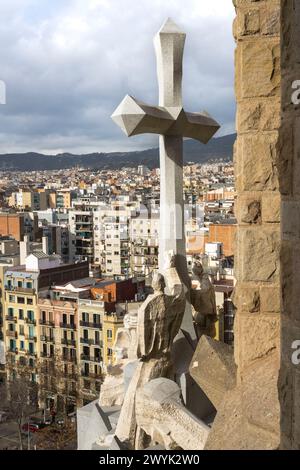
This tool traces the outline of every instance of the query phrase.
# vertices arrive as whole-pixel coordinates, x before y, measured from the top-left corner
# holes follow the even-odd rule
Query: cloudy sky
[[[232,23],[235,14],[230,0],[0,0],[0,78],[6,85],[7,92],[6,105],[0,105],[0,153],[34,151],[49,153],[69,152],[82,153],[97,151],[126,151],[157,146],[156,136],[140,136],[128,139],[111,120],[110,116],[119,103],[127,93],[155,105],[158,101],[158,88],[156,74],[156,63],[152,38],[169,15],[187,34],[184,63],[183,95],[185,108],[191,111],[208,110],[222,125],[221,135],[234,132],[233,52]]]

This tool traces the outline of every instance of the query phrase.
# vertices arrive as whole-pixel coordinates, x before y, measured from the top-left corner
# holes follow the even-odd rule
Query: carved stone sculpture
[[[117,361],[117,365],[108,368],[106,377],[101,387],[99,402],[99,405],[103,407],[122,406],[124,400],[125,390],[125,371],[127,364],[137,359],[137,311],[133,311],[125,315],[123,328],[118,329],[113,349],[116,355]]]
[[[137,435],[136,413],[135,408],[137,390],[153,379],[162,377],[173,378],[173,370],[171,358],[171,349],[174,339],[180,328],[185,309],[185,291],[184,286],[181,282],[174,264],[175,257],[171,256],[169,265],[164,274],[156,273],[153,278],[153,287],[154,293],[149,296],[140,308],[138,312],[137,341],[138,363],[126,393],[115,435],[129,448],[134,449],[136,440],[141,443],[142,437]]]
[[[192,281],[191,300],[193,308],[193,316],[195,328],[198,339],[204,334],[214,337],[215,335],[215,323],[217,320],[217,312],[214,288],[207,274],[206,275],[200,260],[196,259],[193,265],[192,271],[193,275]]]
[[[179,386],[174,382],[164,378],[160,378],[151,381],[137,391],[136,409],[137,423],[138,427],[144,430],[149,438],[147,444],[152,446],[160,445],[167,450],[183,449],[186,450],[203,450],[209,434],[210,428],[203,422],[199,420],[194,416],[183,406],[181,398],[181,392]],[[141,444],[141,450],[143,450],[143,441]]]

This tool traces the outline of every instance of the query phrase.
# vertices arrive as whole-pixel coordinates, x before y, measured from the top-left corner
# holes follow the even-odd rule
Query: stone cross
[[[171,19],[167,20],[155,37],[154,42],[156,52],[159,88],[159,106],[150,106],[127,95],[113,114],[112,118],[128,136],[147,133],[160,134],[160,230],[159,253],[159,268],[162,273],[164,269],[163,264],[167,254],[171,251],[176,254],[176,267],[184,284],[189,285],[186,257],[184,222],[183,177],[183,138],[194,138],[206,144],[213,136],[219,128],[219,124],[206,113],[191,113],[184,111],[182,103],[182,64],[185,40],[186,36]]]

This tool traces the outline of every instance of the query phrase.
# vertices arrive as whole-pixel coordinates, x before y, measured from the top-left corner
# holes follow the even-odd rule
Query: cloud
[[[0,49],[0,79],[6,83],[7,104],[0,107],[0,152],[25,151],[68,151],[76,153],[138,149],[157,145],[157,138],[153,136],[143,136],[127,139],[110,119],[110,115],[127,92],[149,103],[158,103],[158,88],[156,74],[156,64],[152,38],[169,15],[187,32],[184,66],[183,94],[185,107],[191,111],[208,110],[222,125],[222,133],[234,131],[233,52],[234,46],[231,29],[234,11],[230,0],[167,0],[61,0],[11,0],[0,4],[0,42],[6,46]]]

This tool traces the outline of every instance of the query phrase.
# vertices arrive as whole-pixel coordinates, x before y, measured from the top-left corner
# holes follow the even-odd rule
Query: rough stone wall
[[[242,382],[248,368],[258,361],[263,361],[271,355],[278,359],[279,366],[280,334],[280,212],[281,198],[279,188],[278,164],[279,160],[279,136],[281,97],[280,50],[280,0],[234,0],[237,16],[234,25],[234,35],[237,43],[236,54],[236,70],[237,130],[238,136],[235,149],[235,169],[238,198],[237,203],[237,214],[238,222],[236,255],[236,270],[237,286],[235,298],[237,313],[235,324],[235,359],[238,366],[238,383]]]
[[[300,449],[300,366],[299,362],[300,354],[296,354],[293,361],[293,343],[300,340],[300,91],[300,85],[294,90],[291,85],[300,79],[300,0],[281,0],[281,58],[282,80],[282,123],[280,145],[280,189],[282,196],[282,239],[281,260],[282,282],[282,311],[281,334],[282,341],[281,366],[279,385],[279,392],[281,407],[281,448],[286,449]],[[296,92],[293,100],[291,95]],[[298,342],[298,351],[300,347]]]

